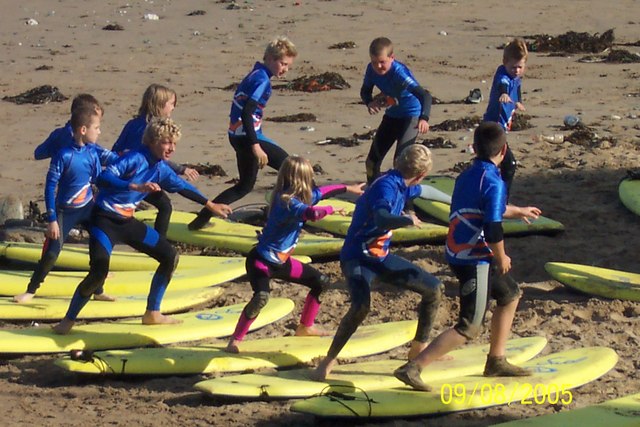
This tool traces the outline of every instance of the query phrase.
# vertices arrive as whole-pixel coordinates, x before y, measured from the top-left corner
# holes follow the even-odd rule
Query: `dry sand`
[[[231,92],[220,89],[240,80],[260,58],[270,37],[285,33],[297,44],[300,54],[287,79],[334,70],[351,83],[351,89],[314,93],[275,90],[266,112],[267,118],[308,111],[319,118],[315,123],[265,123],[265,133],[290,152],[307,156],[326,171],[317,181],[357,182],[363,179],[368,142],[357,147],[319,146],[314,141],[365,132],[378,125],[381,116],[370,117],[359,101],[359,87],[368,58],[367,49],[370,39],[385,34],[395,42],[397,59],[409,65],[420,82],[442,101],[460,101],[476,86],[487,96],[491,80],[503,52],[495,48],[513,37],[544,33],[557,35],[570,30],[600,33],[614,27],[617,42],[638,42],[638,0],[557,2],[545,0],[507,5],[495,0],[468,2],[428,1],[246,1],[231,10],[229,2],[196,0],[188,2],[155,0],[142,2],[37,0],[3,5],[0,30],[0,96],[12,96],[43,84],[55,85],[69,98],[84,91],[94,94],[107,107],[100,142],[110,148],[125,122],[135,113],[142,93],[149,83],[167,84],[180,94],[173,117],[183,125],[183,138],[174,157],[179,162],[220,164],[229,177],[203,177],[196,183],[207,195],[215,196],[236,173],[234,156],[225,136]],[[513,203],[537,205],[546,215],[563,222],[567,231],[555,237],[508,238],[506,244],[514,264],[513,274],[525,289],[512,333],[523,336],[539,334],[550,340],[546,352],[591,345],[609,346],[617,351],[621,360],[609,374],[576,390],[572,409],[639,391],[640,303],[601,300],[573,293],[548,278],[543,267],[546,261],[566,261],[637,272],[640,249],[639,218],[623,208],[617,197],[617,182],[626,169],[639,166],[640,122],[640,70],[637,64],[580,63],[581,54],[562,57],[531,53],[523,86],[524,102],[534,128],[510,134],[509,141],[521,165],[514,184]],[[228,402],[206,399],[190,387],[203,377],[135,379],[86,379],[62,372],[52,364],[53,357],[25,357],[0,361],[0,409],[3,425],[313,425],[314,419],[288,412],[290,402],[264,403]],[[43,205],[43,182],[49,162],[32,160],[33,148],[68,118],[70,101],[40,105],[0,103],[2,164],[0,182],[3,196],[14,195]],[[512,405],[430,419],[388,421],[375,425],[479,426],[568,408]],[[440,309],[434,335],[455,322],[457,287],[444,261],[442,246],[423,245],[396,249],[445,281],[448,297]],[[565,114],[575,114],[612,143],[593,148],[576,145],[535,142],[534,135],[558,133]],[[415,318],[416,296],[409,294],[396,295],[383,285],[373,295],[373,309],[366,323]],[[318,321],[327,328],[336,328],[348,298],[336,261],[316,265],[334,279],[337,288],[327,293]],[[470,141],[471,131],[432,132],[427,137],[444,136],[458,145],[456,149],[434,149],[435,173],[451,173],[452,165],[470,158],[463,150]],[[294,315],[258,332],[256,336],[292,335],[305,291],[285,283],[275,283],[273,296],[290,296],[298,302]],[[486,101],[478,105],[434,104],[430,124],[484,113]],[[246,281],[232,284],[217,305],[246,301],[251,293]],[[274,173],[260,173],[255,192],[237,204],[263,200],[264,192],[274,184]],[[195,210],[193,203],[174,196],[175,209]],[[356,49],[328,50],[331,44],[354,41]],[[105,24],[121,24],[123,31],[102,31]],[[146,13],[158,14],[159,21],[142,19]],[[187,16],[194,10],[205,10],[205,15]],[[299,130],[302,125],[315,127],[315,132]],[[406,348],[390,353],[402,358]],[[39,25],[25,24],[30,17]],[[477,342],[487,341],[486,332]]]

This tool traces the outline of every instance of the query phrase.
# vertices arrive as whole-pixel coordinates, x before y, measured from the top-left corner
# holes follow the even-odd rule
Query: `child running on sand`
[[[408,226],[420,226],[421,222],[413,213],[402,215],[406,200],[421,196],[422,189],[419,183],[426,177],[432,166],[431,154],[428,148],[420,144],[414,144],[404,149],[396,160],[395,168],[375,180],[358,200],[340,257],[341,268],[347,280],[351,299],[351,306],[341,322],[326,356],[312,374],[313,379],[323,381],[331,371],[341,350],[366,317],[370,309],[371,282],[377,277],[400,288],[411,290],[421,295],[422,299],[418,309],[418,324],[408,357],[413,358],[425,347],[440,302],[442,291],[442,284],[437,278],[405,259],[388,251],[393,229]]]
[[[266,137],[262,131],[262,122],[264,110],[272,92],[270,80],[273,76],[280,78],[285,75],[297,55],[296,47],[287,37],[281,36],[271,41],[266,48],[263,59],[264,63],[256,62],[253,69],[241,82],[235,92],[231,107],[228,134],[230,143],[235,151],[239,177],[238,182],[218,195],[213,201],[229,205],[251,192],[256,182],[258,171],[267,165],[278,171],[288,154],[272,140]],[[205,226],[212,215],[204,208],[188,226],[189,230],[198,230]]]
[[[526,43],[521,38],[514,38],[503,50],[503,64],[498,67],[494,76],[487,108],[482,120],[498,123],[507,133],[511,128],[513,117],[516,110],[525,111],[525,107],[522,103],[521,80],[525,71],[528,54]],[[517,166],[516,160],[508,144],[504,159],[500,165],[501,175],[506,184],[507,197],[510,193],[511,187]]]
[[[178,254],[175,248],[155,230],[134,218],[133,214],[140,201],[150,192],[166,191],[177,192],[184,197],[204,205],[216,215],[226,217],[231,211],[228,205],[213,204],[192,185],[178,176],[167,164],[181,136],[180,128],[169,118],[151,120],[143,135],[143,148],[128,152],[99,175],[97,182],[100,189],[92,215],[90,247],[90,271],[76,289],[64,319],[53,328],[57,334],[67,334],[73,326],[78,315],[96,289],[103,285],[108,272],[110,257],[114,245],[121,242],[156,259],[159,265],[152,279],[145,312],[142,319],[143,324],[177,323],[177,319],[161,314],[160,307],[163,296],[178,262]]]
[[[47,139],[50,143],[45,151],[53,156],[47,175],[45,185],[45,201],[47,212],[47,229],[45,233],[46,238],[41,257],[28,283],[26,292],[14,297],[14,302],[23,303],[30,301],[35,295],[40,285],[54,266],[65,241],[71,229],[82,223],[87,229],[94,203],[92,186],[101,171],[101,158],[105,165],[115,161],[119,156],[96,145],[100,132],[101,119],[102,113],[97,103],[88,102],[83,106],[76,106],[72,113],[70,123],[58,133],[59,137]],[[112,297],[106,294],[100,285],[94,292],[94,300],[113,301]],[[66,140],[68,135],[72,135],[72,144],[68,145]]]
[[[397,369],[394,374],[399,380],[417,390],[430,391],[431,387],[423,382],[420,375],[423,368],[457,347],[476,337],[481,331],[489,296],[496,298],[497,306],[491,321],[490,348],[484,371],[484,376],[525,376],[531,373],[527,370],[511,364],[505,358],[506,343],[520,297],[520,291],[517,283],[508,273],[511,268],[511,258],[505,253],[502,226],[502,218],[520,218],[527,222],[538,217],[541,212],[537,207],[519,207],[507,204],[506,186],[502,179],[498,168],[507,151],[506,136],[501,126],[493,122],[483,122],[474,132],[474,147],[476,158],[471,166],[460,174],[456,181],[452,197],[449,231],[446,246],[446,258],[460,285],[460,313],[458,323],[452,328],[439,335],[416,358]]]
[[[170,118],[171,114],[177,105],[177,95],[174,90],[158,84],[151,84],[144,92],[137,116],[126,123],[120,135],[114,144],[111,150],[121,155],[131,150],[137,150],[142,147],[143,134],[149,122],[155,118]],[[171,200],[164,191],[150,192],[144,200],[151,204],[158,209],[154,227],[158,233],[165,237],[168,229],[172,210]],[[195,169],[170,161],[166,163],[179,175],[184,175],[188,181],[194,181],[200,176]]]
[[[252,323],[269,300],[271,278],[277,278],[301,284],[310,288],[305,301],[296,335],[301,336],[326,335],[326,333],[316,328],[314,322],[320,306],[320,295],[329,283],[327,277],[309,265],[302,263],[291,257],[304,222],[319,220],[335,212],[331,206],[315,206],[321,199],[345,192],[362,195],[362,185],[331,185],[315,188],[313,181],[313,168],[308,160],[297,156],[288,156],[279,170],[276,186],[273,192],[267,222],[258,239],[258,243],[247,256],[246,264],[247,274],[254,293],[253,297],[243,310],[226,350],[232,353],[239,353],[238,345],[243,339]]]
[[[393,144],[397,142],[394,159],[408,146],[415,143],[418,133],[427,133],[430,128],[428,124],[432,100],[431,94],[419,84],[407,66],[395,59],[392,42],[387,37],[379,37],[372,41],[369,48],[370,63],[367,67],[360,93],[361,98],[367,107],[370,114],[375,114],[386,107],[384,115],[375,135],[374,139],[366,160],[366,168],[367,182],[370,183],[380,175],[380,169],[385,156]],[[378,87],[384,96],[384,100],[374,99],[372,93],[374,86]]]

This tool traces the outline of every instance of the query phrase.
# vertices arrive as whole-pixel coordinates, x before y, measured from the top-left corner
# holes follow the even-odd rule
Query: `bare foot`
[[[116,298],[107,294],[103,293],[101,294],[95,294],[93,295],[93,299],[97,301],[101,301],[112,302],[117,300]]]
[[[296,330],[295,336],[329,336],[333,335],[332,333],[321,329],[314,326],[310,326],[308,327],[302,324],[299,324]]]
[[[59,335],[68,335],[75,323],[75,321],[70,320],[66,318],[64,318],[56,325],[52,326],[52,328],[53,332]]]
[[[321,382],[325,381],[327,377],[333,368],[336,362],[336,359],[325,357],[319,364],[317,368],[309,373],[309,378],[314,381],[318,381]]]
[[[240,351],[238,345],[240,341],[233,338],[232,337],[224,351],[228,353],[236,354],[240,353]]]
[[[21,294],[14,296],[13,300],[17,303],[25,303],[30,301],[34,298],[35,294],[26,292]]]
[[[408,360],[411,361],[417,357],[421,352],[423,350],[427,347],[427,343],[425,343],[413,340],[411,343],[411,346],[408,355]]]
[[[146,325],[165,324],[177,324],[182,323],[182,320],[174,318],[175,317],[167,316],[162,314],[158,311],[151,311],[147,310],[144,314],[142,319],[142,323]]]

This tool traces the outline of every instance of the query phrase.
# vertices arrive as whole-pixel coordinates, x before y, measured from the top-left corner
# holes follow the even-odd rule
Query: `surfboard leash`
[[[369,397],[366,391],[362,388],[349,385],[329,385],[322,389],[318,396],[327,396],[331,401],[336,402],[348,410],[357,417],[361,417],[364,416],[360,414],[345,402],[352,401],[366,401],[368,406],[368,412],[366,417],[370,418],[372,415],[372,403],[379,403]],[[349,394],[345,394],[334,389],[340,387],[347,388],[351,391],[356,392],[361,392],[364,396],[364,398]]]

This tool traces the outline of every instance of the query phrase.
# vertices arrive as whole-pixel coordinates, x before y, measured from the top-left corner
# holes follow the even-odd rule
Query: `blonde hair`
[[[385,37],[378,37],[371,42],[369,48],[369,52],[370,56],[378,57],[384,54],[387,56],[391,56],[393,53],[393,43],[389,38]]]
[[[299,156],[292,155],[285,159],[279,170],[276,184],[271,196],[271,209],[278,200],[288,204],[292,198],[296,198],[309,205],[312,201],[313,179],[313,168],[309,160]]]
[[[279,60],[285,57],[296,57],[298,54],[296,47],[286,36],[278,36],[271,41],[267,46],[264,53],[263,60],[265,60],[269,57],[274,59]]]
[[[519,38],[514,38],[510,43],[505,46],[503,53],[503,63],[511,60],[518,61],[524,59],[526,62],[528,55],[528,51],[526,43],[523,39]]]
[[[181,137],[181,128],[171,118],[154,118],[147,125],[143,134],[142,141],[144,145],[151,146],[161,141],[168,140],[177,143]]]
[[[424,173],[429,173],[432,168],[432,160],[430,150],[425,146],[421,144],[413,144],[406,148],[405,148],[395,160],[395,167],[400,173],[404,179],[409,179],[414,178]]]
[[[147,122],[151,121],[153,118],[161,116],[161,112],[165,105],[174,97],[177,106],[177,95],[175,91],[159,84],[150,84],[144,92],[138,112],[138,117],[145,117]]]

